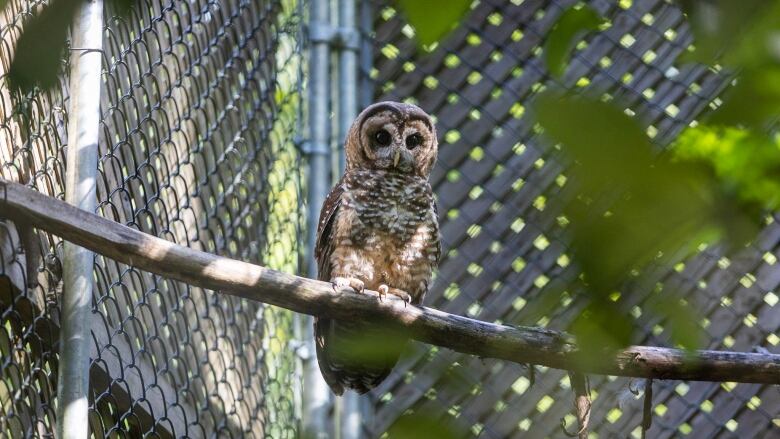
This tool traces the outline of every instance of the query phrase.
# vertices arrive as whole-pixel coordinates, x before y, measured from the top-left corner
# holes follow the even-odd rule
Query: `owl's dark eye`
[[[383,129],[378,131],[374,134],[374,138],[378,145],[383,146],[388,146],[391,142],[392,139],[390,133],[386,130]]]
[[[406,145],[408,149],[413,149],[420,145],[420,143],[421,145],[423,140],[421,135],[417,133],[410,135],[406,138]]]

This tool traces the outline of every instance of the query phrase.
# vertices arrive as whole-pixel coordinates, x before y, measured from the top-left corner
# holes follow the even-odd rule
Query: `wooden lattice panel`
[[[712,102],[728,81],[723,73],[698,65],[675,65],[675,58],[693,42],[681,11],[668,1],[585,1],[609,21],[607,27],[580,42],[562,81],[552,79],[544,66],[542,46],[549,31],[563,11],[579,2],[568,0],[475,1],[462,25],[432,50],[418,49],[413,30],[392,6],[375,2],[374,69],[369,73],[376,83],[376,98],[415,102],[437,119],[441,156],[431,179],[439,200],[445,254],[435,283],[426,299],[426,305],[484,320],[567,329],[584,305],[577,271],[568,257],[565,230],[569,220],[561,215],[561,201],[577,189],[567,185],[566,162],[558,150],[544,145],[528,113],[533,96],[546,86],[590,90],[616,102],[641,121],[656,144],[663,147]],[[377,412],[369,428],[373,436],[383,434],[403,413],[425,413],[473,437],[565,437],[559,425],[562,417],[572,426],[572,395],[565,372],[538,367],[532,384],[527,368],[510,363],[476,358],[417,344],[375,394]],[[749,350],[757,346],[778,352],[780,317],[775,289],[780,283],[780,271],[776,264],[780,227],[772,220],[755,246],[730,261],[711,248],[673,267],[650,267],[626,285],[617,304],[646,332],[635,342],[659,345],[669,344],[667,323],[645,310],[650,303],[667,298],[657,285],[674,288],[700,311],[700,323],[708,335],[707,348]],[[654,424],[647,437],[765,437],[780,434],[780,394],[769,386],[670,382],[654,383]],[[593,437],[640,437],[641,399],[629,392],[627,378],[591,377],[594,399],[591,427]]]

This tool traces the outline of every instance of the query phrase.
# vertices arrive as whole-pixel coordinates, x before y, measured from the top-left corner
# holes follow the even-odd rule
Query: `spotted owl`
[[[393,102],[380,102],[367,107],[354,121],[348,133],[345,146],[346,165],[344,174],[326,198],[320,214],[315,251],[319,279],[331,282],[336,288],[350,287],[358,293],[366,289],[378,291],[381,297],[390,294],[416,305],[421,304],[440,256],[440,241],[435,200],[428,179],[437,156],[438,142],[431,118],[417,106]],[[402,337],[398,339],[378,327],[341,320],[318,318],[315,322],[317,358],[323,377],[335,394],[340,395],[348,388],[362,394],[374,388],[386,378],[396,363],[406,341]]]

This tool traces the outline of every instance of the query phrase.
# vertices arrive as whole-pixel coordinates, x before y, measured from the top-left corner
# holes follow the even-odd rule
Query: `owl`
[[[436,204],[428,178],[437,157],[438,145],[435,129],[430,117],[416,105],[382,101],[366,108],[351,125],[345,144],[346,164],[344,174],[326,198],[320,214],[315,251],[319,279],[331,282],[335,288],[349,287],[359,294],[365,289],[379,291],[381,299],[389,293],[415,305],[421,304],[440,256],[440,243]],[[384,380],[397,362],[406,340],[378,326],[318,317],[314,323],[317,358],[322,375],[335,394],[340,395],[348,388],[361,394],[366,393]]]

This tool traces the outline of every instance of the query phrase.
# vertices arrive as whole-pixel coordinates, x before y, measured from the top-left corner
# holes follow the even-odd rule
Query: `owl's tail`
[[[317,318],[314,324],[318,364],[325,380],[336,395],[342,395],[346,387],[360,394],[364,394],[379,385],[390,374],[406,344],[406,339],[396,332],[387,330],[373,325],[357,324],[346,321]]]

